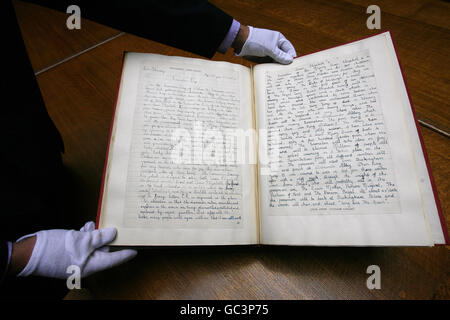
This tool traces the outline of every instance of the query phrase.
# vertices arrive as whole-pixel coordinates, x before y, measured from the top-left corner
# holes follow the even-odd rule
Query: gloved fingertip
[[[105,228],[98,230],[94,230],[93,233],[92,246],[96,248],[99,248],[104,246],[108,244],[113,241],[116,236],[117,231],[116,229],[112,227],[107,227],[109,228]]]
[[[112,267],[126,262],[132,259],[137,255],[137,251],[132,249],[124,249],[116,251],[107,253],[104,260],[104,261],[108,261],[109,265],[109,267]]]
[[[290,41],[284,38],[285,39],[281,39],[279,43],[279,48],[280,48],[282,52],[284,52],[290,55],[294,58],[297,56],[296,50]]]
[[[276,61],[279,63],[286,65],[292,63],[293,59],[293,57],[292,56],[288,54],[283,54],[285,55],[279,56],[277,57]]]
[[[92,221],[88,221],[90,222],[85,223],[85,225],[79,230],[84,232],[88,231],[92,231],[95,230],[95,223]]]
[[[137,255],[137,251],[133,249],[124,249],[121,251],[126,251],[123,254],[126,259],[129,260],[133,258]]]
[[[275,50],[270,54],[271,58],[275,60],[277,62],[283,64],[289,64],[293,61],[293,57],[289,54],[288,53],[283,51],[279,48],[275,48]]]
[[[117,229],[113,227],[110,227],[106,228],[100,229],[100,231],[102,235],[105,239],[105,241],[109,239],[110,239],[109,243],[110,241],[114,240],[115,237],[117,233]]]

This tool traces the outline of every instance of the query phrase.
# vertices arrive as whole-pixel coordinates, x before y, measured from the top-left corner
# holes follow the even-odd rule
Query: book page
[[[412,130],[411,108],[404,100],[403,83],[396,73],[389,34],[385,33],[377,36],[296,59],[290,66],[268,65],[255,67],[254,72],[259,128],[267,131],[267,138],[260,143],[260,195],[262,222],[262,243],[274,244],[343,245],[431,245],[432,241],[422,183],[420,179],[421,171],[417,168],[418,148],[417,133]]]
[[[257,231],[255,189],[255,165],[240,163],[237,158],[237,146],[230,137],[237,130],[251,130],[253,125],[250,69],[239,65],[195,59],[148,54],[126,53],[114,125],[112,144],[108,159],[107,176],[101,214],[100,227],[115,226],[119,231],[114,244],[126,245],[197,245],[252,244],[257,242]]]

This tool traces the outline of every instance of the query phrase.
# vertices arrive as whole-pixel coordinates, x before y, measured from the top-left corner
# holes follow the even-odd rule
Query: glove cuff
[[[246,54],[247,51],[246,46],[247,44],[248,46],[249,41],[251,38],[253,31],[254,28],[252,26],[248,26],[249,30],[249,32],[248,36],[241,49],[239,53],[240,54],[233,53],[236,55],[234,56],[242,57],[249,54]]]
[[[39,254],[43,249],[47,241],[47,237],[45,233],[43,232],[38,232],[36,233],[30,234],[22,237],[17,240],[16,242],[18,242],[27,238],[34,236],[36,236],[36,241],[31,255],[29,260],[27,264],[21,272],[17,274],[17,277],[25,277],[30,275],[35,271],[38,264],[39,258]]]

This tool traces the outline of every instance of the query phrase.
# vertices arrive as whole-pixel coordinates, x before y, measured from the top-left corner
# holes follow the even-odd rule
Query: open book
[[[355,246],[427,246],[448,243],[447,231],[429,169],[412,107],[410,103],[391,37],[389,32],[298,58],[290,65],[262,64],[249,68],[236,64],[198,59],[139,53],[125,53],[104,175],[96,227],[115,227],[119,230],[114,245],[238,245],[249,244]]]

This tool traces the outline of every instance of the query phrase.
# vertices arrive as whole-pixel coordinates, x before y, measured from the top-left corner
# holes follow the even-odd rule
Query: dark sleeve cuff
[[[9,264],[11,253],[12,248],[10,242],[2,241],[0,241],[0,282],[1,284],[6,276]]]
[[[227,52],[237,35],[239,31],[240,27],[240,23],[234,19],[233,20],[232,24],[225,38],[222,42],[217,51],[223,54]]]

